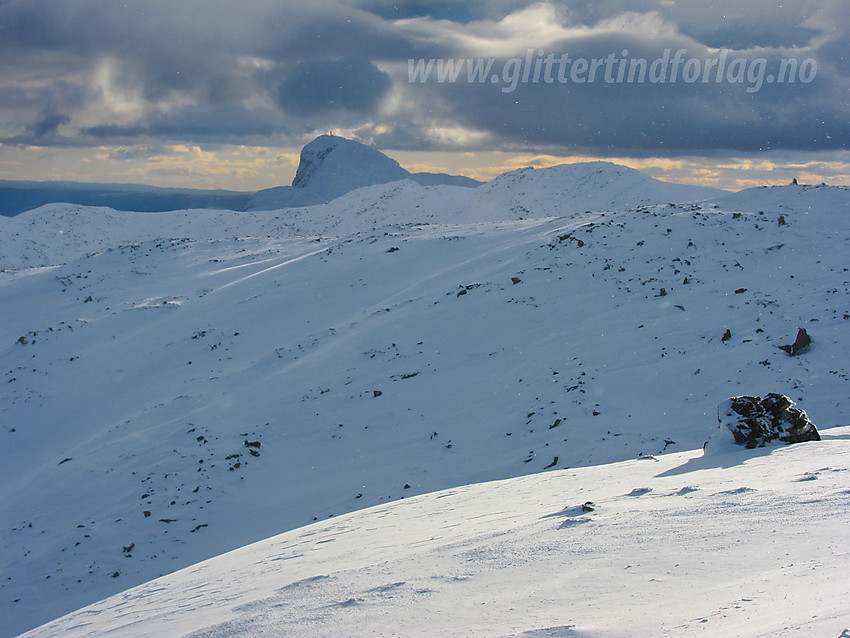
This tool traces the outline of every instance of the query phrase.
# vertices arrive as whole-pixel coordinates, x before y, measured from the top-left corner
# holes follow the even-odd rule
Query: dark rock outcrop
[[[794,408],[794,403],[789,397],[775,393],[769,393],[763,398],[748,396],[734,397],[718,405],[718,421],[731,431],[736,442],[749,448],[762,447],[771,442],[776,441],[787,443],[795,443],[820,439],[817,429],[803,410]]]
[[[798,328],[798,332],[794,343],[789,345],[776,346],[791,356],[796,356],[804,353],[808,351],[812,342],[811,337],[804,328]]]

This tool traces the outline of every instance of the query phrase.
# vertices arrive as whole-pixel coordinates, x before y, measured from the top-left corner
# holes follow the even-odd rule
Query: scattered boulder
[[[789,345],[776,346],[780,349],[789,354],[789,356],[796,356],[804,353],[808,351],[813,340],[804,328],[798,328],[798,332],[794,343]]]
[[[721,427],[730,430],[737,444],[744,445],[750,449],[763,446],[774,441],[780,441],[788,444],[821,439],[817,429],[803,410],[794,408],[794,402],[787,396],[775,393],[769,393],[763,398],[748,396],[734,397],[720,404],[717,412]]]

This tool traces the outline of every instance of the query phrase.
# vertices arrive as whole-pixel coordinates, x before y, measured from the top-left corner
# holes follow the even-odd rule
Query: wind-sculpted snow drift
[[[480,188],[424,187],[408,180],[362,188],[321,206],[243,213],[208,211],[138,214],[56,205],[0,221],[0,360],[0,468],[3,635],[11,635],[176,569],[310,523],[322,525],[288,533],[330,542],[331,518],[365,508],[408,529],[409,503],[452,503],[441,533],[452,540],[457,520],[504,520],[472,545],[462,544],[480,532],[459,526],[461,551],[445,550],[437,566],[445,581],[413,579],[402,565],[363,579],[365,590],[333,585],[314,607],[300,597],[293,618],[329,618],[387,598],[457,601],[460,610],[508,604],[506,593],[476,600],[460,589],[470,568],[498,570],[509,554],[499,550],[501,534],[552,512],[547,533],[589,530],[608,500],[627,489],[623,478],[608,497],[570,482],[576,468],[699,449],[716,424],[716,405],[726,397],[777,392],[791,397],[818,425],[824,440],[757,457],[767,487],[774,454],[793,455],[795,472],[817,477],[790,512],[746,473],[706,476],[705,494],[747,486],[756,491],[700,503],[703,510],[748,513],[735,521],[743,543],[748,523],[769,510],[781,539],[780,520],[815,524],[821,569],[802,570],[803,556],[789,558],[794,574],[813,587],[822,612],[836,594],[833,559],[844,560],[837,526],[847,497],[832,481],[845,469],[832,454],[844,443],[829,437],[831,427],[848,423],[848,202],[846,189],[795,192],[781,211],[750,197],[746,206],[728,208],[687,197],[625,169],[596,164],[511,173]],[[675,593],[684,582],[702,582],[700,562],[712,553],[695,542],[684,564],[684,535],[669,565],[620,555],[605,574],[633,578],[647,597],[667,577],[671,624],[740,616],[735,606],[760,616],[778,613],[762,587],[735,589],[697,609]],[[543,472],[558,485],[541,503],[522,495],[497,508],[498,489],[481,501],[409,500],[417,494]],[[613,595],[586,615],[554,618],[558,602],[540,585],[548,612],[493,626],[505,633],[575,625],[575,632],[613,634],[607,619],[624,599]],[[273,577],[278,589],[322,574],[331,577],[281,594],[337,584],[333,552],[313,564],[313,548],[299,542],[267,559],[287,573]],[[624,536],[652,547],[652,514],[606,518],[612,547]],[[358,570],[397,550],[353,533],[354,545],[324,543],[315,547],[341,547]],[[625,492],[646,487],[653,492],[616,501],[623,505],[701,484],[701,473],[660,484],[647,475]],[[753,583],[752,567],[730,553],[709,572]],[[507,582],[514,593],[535,580],[539,547]],[[816,346],[792,358],[775,347],[793,340],[799,326],[806,328]],[[589,576],[603,550],[587,549],[560,566]],[[197,603],[225,610],[209,589],[201,589]],[[351,518],[344,529],[372,529],[373,518]],[[598,505],[583,524],[579,510],[587,500]],[[613,469],[585,469],[594,482]],[[349,631],[368,633],[369,614]],[[412,543],[405,566],[421,564]],[[132,594],[128,600],[151,600],[151,589]],[[156,609],[177,604],[166,596]]]

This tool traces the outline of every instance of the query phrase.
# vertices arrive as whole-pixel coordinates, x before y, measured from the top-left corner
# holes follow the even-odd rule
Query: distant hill
[[[502,174],[479,189],[481,198],[494,204],[498,202],[521,217],[560,215],[569,212],[619,210],[657,204],[698,202],[727,195],[727,191],[706,187],[670,183],[655,179],[635,169],[605,161],[595,161],[560,165],[544,168],[522,168]]]
[[[788,185],[778,186],[765,186],[750,188],[734,193],[730,193],[711,199],[712,202],[727,210],[732,209],[751,212],[761,211],[778,213],[797,212],[803,213],[828,207],[836,207],[846,213],[850,213],[850,186],[809,185],[793,183]]]
[[[119,210],[128,210],[140,212],[158,212],[183,209],[204,208],[243,210],[253,193],[224,190],[207,190],[176,188],[164,188],[135,184],[123,184],[0,180],[0,215],[10,217],[46,204],[62,202],[88,206],[104,206]]]

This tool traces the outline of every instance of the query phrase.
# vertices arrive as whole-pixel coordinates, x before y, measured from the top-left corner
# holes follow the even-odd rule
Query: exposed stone
[[[771,442],[776,441],[787,443],[795,443],[820,439],[817,429],[804,411],[793,407],[794,403],[789,397],[775,393],[769,393],[763,398],[748,396],[734,397],[718,405],[718,421],[731,431],[736,442],[749,448],[762,447]]]
[[[778,346],[778,348],[786,352],[791,356],[796,356],[804,353],[808,351],[812,341],[810,336],[804,328],[798,328],[798,332],[794,344]]]

